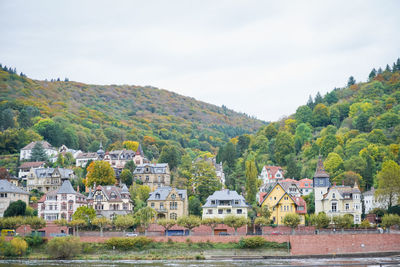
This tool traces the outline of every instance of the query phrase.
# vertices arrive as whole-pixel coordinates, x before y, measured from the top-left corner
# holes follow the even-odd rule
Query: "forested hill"
[[[319,92],[314,98],[310,97],[308,103],[297,108],[296,113],[286,118],[263,127],[255,135],[242,135],[237,139],[227,143],[219,150],[218,159],[224,162],[228,185],[232,188],[239,190],[244,187],[246,180],[247,162],[255,162],[259,172],[264,165],[279,165],[285,168],[287,178],[312,178],[315,171],[318,155],[322,156],[326,170],[330,173],[331,182],[343,183],[353,185],[356,179],[363,190],[378,185],[377,175],[382,169],[383,162],[392,160],[400,164],[400,58],[392,66],[387,65],[385,69],[372,69],[369,77],[365,77],[366,82],[357,82],[353,77],[349,78],[347,87],[337,88],[323,96]],[[238,151],[237,155],[231,152]]]
[[[1,140],[0,149],[1,154],[14,153],[31,141],[42,137],[55,146],[66,145],[70,148],[80,149],[84,151],[97,151],[100,139],[109,150],[121,147],[121,142],[125,140],[144,142],[144,149],[150,158],[157,157],[163,145],[167,143],[186,149],[193,155],[205,151],[216,152],[216,148],[234,136],[257,131],[265,122],[252,118],[245,114],[239,113],[229,109],[209,104],[171,92],[147,86],[110,85],[106,86],[87,84],[69,81],[41,81],[29,79],[22,73],[18,75],[14,69],[1,66],[0,71],[0,111],[1,115],[0,136]]]

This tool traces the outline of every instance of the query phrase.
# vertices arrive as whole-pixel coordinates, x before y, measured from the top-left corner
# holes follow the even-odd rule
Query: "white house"
[[[240,195],[235,191],[227,190],[229,189],[225,189],[220,191],[215,191],[212,195],[207,198],[206,203],[202,206],[203,212],[202,217],[203,219],[208,218],[224,218],[228,215],[232,215],[241,216],[247,218],[248,210],[250,207],[245,201],[244,197]]]
[[[75,191],[72,186],[69,180],[65,180],[62,185],[58,190],[51,191],[44,195],[38,202],[38,216],[45,219],[47,221],[52,221],[60,219],[72,220],[72,215],[79,207],[83,206],[87,206],[87,201],[85,196]]]
[[[283,180],[284,178],[284,173],[283,169],[279,166],[264,166],[259,176],[259,178],[263,180],[263,184],[267,184],[269,183],[273,184],[280,180]]]
[[[378,200],[376,196],[375,195],[375,189],[373,186],[370,191],[367,191],[363,193],[363,197],[364,209],[365,207],[364,213],[366,214],[370,213],[373,209],[378,208],[388,209],[388,204],[386,201]]]
[[[33,148],[38,142],[41,143],[45,152],[48,157],[48,158],[52,158],[53,156],[58,154],[58,151],[54,148],[46,141],[34,141],[36,142],[32,142],[20,150],[20,160],[29,160],[31,157],[31,153]]]

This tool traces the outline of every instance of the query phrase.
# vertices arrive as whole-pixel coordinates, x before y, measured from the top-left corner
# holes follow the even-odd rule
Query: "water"
[[[400,266],[400,259],[399,255],[394,257],[368,258],[346,258],[324,259],[272,259],[250,260],[156,260],[117,260],[113,261],[97,260],[90,261],[86,260],[47,260],[43,261],[39,260],[0,260],[0,267],[32,267],[36,266],[51,267],[57,266],[58,267],[85,266],[94,267],[113,266],[120,267],[131,266],[148,267],[152,266],[157,267],[201,267],[205,266],[216,267],[235,267],[250,266],[254,267],[261,266],[342,266]]]

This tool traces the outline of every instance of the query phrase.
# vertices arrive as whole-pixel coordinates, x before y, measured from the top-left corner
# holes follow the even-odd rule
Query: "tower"
[[[313,178],[314,197],[315,199],[315,213],[317,214],[322,211],[324,210],[323,207],[323,196],[328,190],[330,186],[329,175],[325,170],[323,164],[321,156],[320,156],[318,160],[316,171]]]

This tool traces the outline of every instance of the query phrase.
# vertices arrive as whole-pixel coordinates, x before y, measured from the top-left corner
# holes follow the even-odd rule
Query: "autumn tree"
[[[96,219],[96,212],[92,207],[82,206],[77,208],[72,217],[75,220],[82,220],[88,225],[90,225],[92,222],[95,217]]]
[[[88,166],[87,171],[86,182],[86,186],[89,187],[93,186],[94,184],[99,185],[112,185],[116,183],[116,179],[114,170],[107,161],[94,161]]]
[[[92,221],[92,225],[94,225],[100,228],[100,236],[103,237],[103,229],[109,227],[111,225],[111,221],[107,218],[102,216],[103,217],[94,218]]]
[[[116,228],[122,230],[125,235],[126,228],[127,229],[131,227],[135,224],[135,219],[130,215],[119,215],[114,219],[113,223]]]
[[[258,173],[255,164],[255,162],[251,160],[247,161],[246,162],[246,170],[245,174],[246,178],[246,201],[252,204],[256,202],[256,195],[258,191],[258,181],[257,183],[258,177]]]
[[[292,234],[294,234],[294,230],[300,223],[300,216],[298,214],[294,213],[289,213],[284,216],[283,221],[284,224],[292,229]]]
[[[216,177],[215,168],[211,163],[203,160],[200,160],[194,164],[193,171],[193,177],[190,182],[193,190],[201,202],[204,203],[207,197],[212,194],[216,191],[220,190],[222,186],[218,178]]]
[[[135,141],[131,141],[127,140],[128,141],[124,141],[122,144],[124,148],[131,150],[135,152],[136,152],[139,146],[139,143]]]
[[[378,188],[375,193],[378,198],[382,201],[387,202],[389,208],[398,203],[398,197],[400,194],[400,167],[395,161],[390,160],[385,162],[384,162],[382,166],[382,170],[377,174],[378,184]]]

